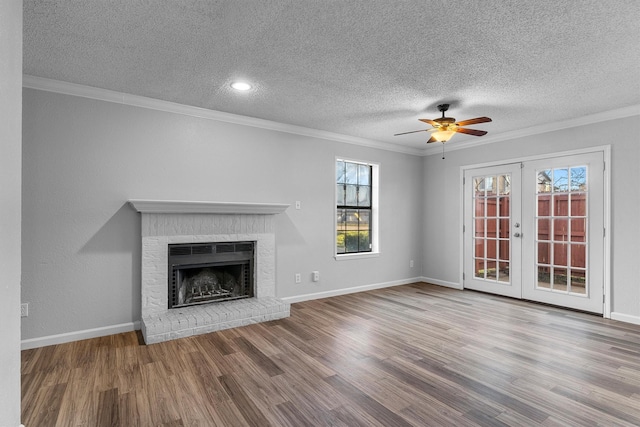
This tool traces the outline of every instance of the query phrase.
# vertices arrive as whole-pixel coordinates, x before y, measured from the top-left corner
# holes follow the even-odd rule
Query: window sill
[[[378,257],[380,254],[380,252],[368,252],[364,253],[344,254],[336,254],[334,257],[336,261],[341,261],[361,259]]]

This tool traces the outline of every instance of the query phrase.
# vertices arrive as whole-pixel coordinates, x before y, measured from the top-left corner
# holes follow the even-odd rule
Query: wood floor
[[[22,351],[22,421],[27,427],[62,426],[304,426],[533,426],[640,426],[640,326],[601,319],[596,316],[469,291],[460,291],[421,283],[294,304],[291,318],[147,346],[141,345],[135,332]]]

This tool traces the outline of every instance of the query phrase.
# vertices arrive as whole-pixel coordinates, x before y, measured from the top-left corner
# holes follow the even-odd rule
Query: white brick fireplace
[[[290,305],[276,299],[275,240],[273,216],[283,212],[289,205],[275,204],[130,200],[129,202],[141,215],[142,255],[142,332],[146,343],[150,344],[183,337],[287,317],[290,312]],[[234,242],[240,241],[255,241],[255,297],[180,308],[168,309],[168,245],[185,243]]]

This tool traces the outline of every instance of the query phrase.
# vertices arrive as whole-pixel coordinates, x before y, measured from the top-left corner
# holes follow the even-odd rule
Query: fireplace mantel
[[[283,213],[290,205],[289,204],[267,203],[227,202],[191,201],[159,200],[150,200],[134,199],[127,202],[140,213],[165,214],[200,213],[207,214],[254,214],[262,214],[266,215]]]

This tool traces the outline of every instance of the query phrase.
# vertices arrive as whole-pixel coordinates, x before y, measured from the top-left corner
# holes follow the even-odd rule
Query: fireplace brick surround
[[[290,305],[276,298],[275,239],[273,219],[274,215],[282,212],[290,205],[282,204],[269,204],[132,200],[128,201],[141,215],[142,255],[142,333],[146,343],[151,344],[183,337],[288,317],[290,313]],[[168,309],[168,245],[179,243],[255,241],[255,297],[188,307]]]

